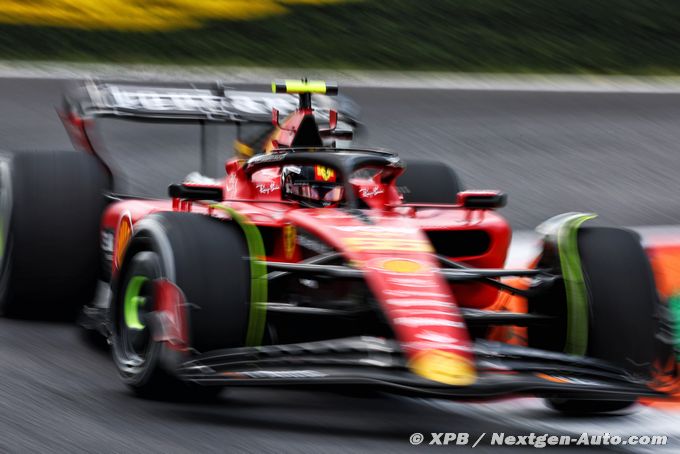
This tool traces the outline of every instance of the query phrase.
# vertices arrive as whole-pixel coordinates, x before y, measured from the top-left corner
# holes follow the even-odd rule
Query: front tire
[[[636,376],[649,378],[655,360],[665,353],[658,343],[658,335],[661,326],[660,313],[660,303],[650,263],[636,233],[630,230],[604,227],[584,227],[578,230],[578,250],[588,296],[588,307],[587,356],[604,360],[627,370]],[[547,398],[548,405],[561,412],[571,414],[596,414],[623,410],[635,404],[636,399],[618,400],[592,398],[584,399]],[[545,339],[546,346],[534,341],[531,345],[540,348],[561,349],[564,345],[565,336],[549,336],[545,331],[539,339]],[[541,305],[546,305],[550,302],[544,299],[529,309],[539,311]],[[556,298],[552,303],[566,304],[566,298]],[[562,318],[566,312],[564,308],[556,308]],[[564,287],[559,285],[555,288],[564,291]],[[560,331],[566,330],[563,325]]]
[[[112,341],[114,361],[123,381],[139,395],[143,397],[166,400],[200,399],[219,393],[219,387],[204,387],[180,381],[174,374],[175,367],[190,357],[189,353],[171,350],[166,343],[154,341],[152,318],[155,309],[153,283],[160,279],[166,279],[176,286],[184,296],[190,349],[201,352],[244,345],[249,312],[250,278],[247,258],[248,254],[243,235],[236,226],[207,216],[187,213],[160,213],[152,215],[138,223],[137,232],[128,247],[119,278],[114,286],[114,298],[111,310],[113,329]]]

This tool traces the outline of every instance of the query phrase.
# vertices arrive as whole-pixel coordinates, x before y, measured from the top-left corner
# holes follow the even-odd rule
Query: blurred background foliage
[[[475,72],[532,72],[666,74],[680,72],[680,1],[676,0],[366,0],[341,1],[289,0],[218,1],[214,0],[170,0],[0,1],[0,58],[10,59],[254,65],[415,70],[445,70]],[[21,5],[31,5],[34,11],[22,10]],[[60,16],[60,8],[72,8]]]
[[[344,0],[0,0],[0,23],[74,28],[95,30],[102,29],[141,31],[151,31],[201,27],[204,20],[245,20],[274,15],[287,13],[287,4],[319,4],[339,2]]]

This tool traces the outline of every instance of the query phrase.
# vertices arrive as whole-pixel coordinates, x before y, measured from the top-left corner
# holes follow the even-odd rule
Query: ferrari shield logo
[[[336,182],[336,175],[334,170],[328,167],[324,166],[317,165],[315,168],[315,179],[324,181],[329,182]]]

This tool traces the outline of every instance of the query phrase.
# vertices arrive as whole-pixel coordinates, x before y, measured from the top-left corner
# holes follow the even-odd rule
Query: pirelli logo
[[[348,248],[358,251],[384,251],[407,252],[435,252],[429,242],[424,240],[418,239],[390,238],[369,237],[351,237],[344,240]]]

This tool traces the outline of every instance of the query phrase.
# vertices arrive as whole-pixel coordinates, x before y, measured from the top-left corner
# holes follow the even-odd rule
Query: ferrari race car
[[[320,118],[314,103],[338,89],[322,82],[290,81],[274,84],[274,92],[298,97],[298,105],[283,121],[274,107],[272,128],[258,154],[228,160],[223,178],[196,177],[169,186],[167,199],[155,200],[116,194],[114,175],[100,157],[93,130],[96,118],[108,115],[132,120],[248,123],[253,119],[234,108],[233,94],[187,89],[89,84],[68,96],[62,116],[75,145],[86,153],[6,153],[0,162],[0,212],[2,265],[0,305],[4,314],[39,317],[72,316],[84,306],[84,324],[107,335],[119,375],[139,395],[170,399],[211,395],[225,386],[349,385],[387,389],[396,393],[474,400],[527,394],[545,397],[551,406],[563,412],[594,413],[626,408],[642,396],[663,397],[677,388],[673,328],[666,303],[658,297],[652,268],[638,236],[630,230],[592,225],[592,214],[569,213],[550,219],[537,229],[544,235],[540,253],[528,268],[504,268],[512,234],[508,222],[494,210],[505,205],[506,196],[498,191],[464,190],[454,171],[443,163],[406,161],[388,150],[339,147],[335,138],[347,140],[348,131],[337,131],[342,114],[332,107]],[[526,302],[526,310],[511,311],[497,305],[507,293]],[[518,327],[526,335],[524,342],[512,342],[497,333]],[[92,301],[99,281],[99,297]]]

